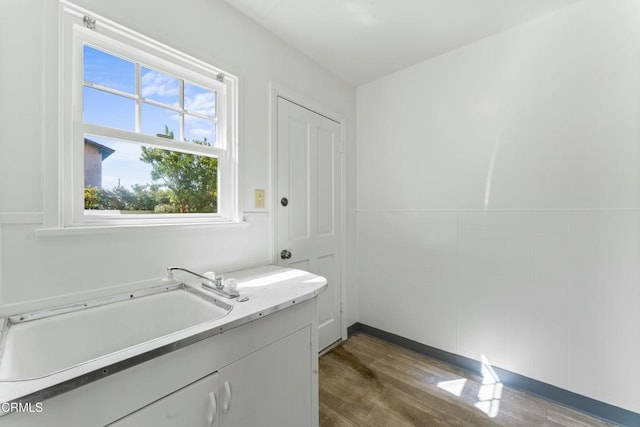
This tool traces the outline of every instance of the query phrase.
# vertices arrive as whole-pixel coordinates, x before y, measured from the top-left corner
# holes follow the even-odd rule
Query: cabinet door
[[[252,426],[275,427],[300,427],[311,426],[312,411],[312,379],[311,328],[306,327],[220,370],[220,395],[219,405],[221,426],[228,427]]]
[[[218,397],[217,392],[219,387],[218,374],[214,373],[158,400],[151,404],[109,425],[115,427],[218,427]]]

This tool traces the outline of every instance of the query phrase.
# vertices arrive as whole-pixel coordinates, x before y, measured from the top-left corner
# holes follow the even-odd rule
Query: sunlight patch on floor
[[[467,380],[464,378],[454,380],[446,381],[442,381],[437,384],[437,387],[442,389],[458,397],[462,396],[461,395]]]
[[[478,393],[478,402],[474,405],[491,418],[495,418],[499,412],[500,401],[502,396],[503,384],[486,357],[482,354],[481,359],[482,366],[481,368],[482,378],[482,384]]]
[[[477,396],[478,401],[473,405],[489,417],[494,418],[499,414],[500,402],[502,396],[503,384],[488,360],[484,355],[481,355],[481,365],[482,383],[479,389]],[[460,398],[467,382],[466,377],[452,380],[441,381],[437,383],[437,387]]]

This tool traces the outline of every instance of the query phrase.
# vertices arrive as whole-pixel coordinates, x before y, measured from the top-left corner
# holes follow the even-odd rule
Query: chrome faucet
[[[237,289],[229,291],[230,290],[225,289],[223,276],[218,276],[212,279],[205,276],[182,267],[174,266],[170,267],[167,267],[167,280],[174,280],[174,276],[173,271],[178,270],[186,272],[202,279],[201,285],[205,289],[221,296],[232,299],[239,296]]]

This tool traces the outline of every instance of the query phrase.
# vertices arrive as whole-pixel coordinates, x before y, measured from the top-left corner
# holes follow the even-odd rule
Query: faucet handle
[[[214,280],[214,284],[217,289],[222,290],[224,287],[224,276],[216,276]]]
[[[237,280],[234,278],[230,278],[226,280],[226,284],[227,292],[231,295],[235,295],[235,296],[239,295],[238,288]]]

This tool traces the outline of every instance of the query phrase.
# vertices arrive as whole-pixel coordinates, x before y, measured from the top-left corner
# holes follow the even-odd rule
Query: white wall
[[[220,0],[186,0],[181,2],[148,0],[79,0],[77,4],[105,17],[239,76],[240,80],[240,197],[249,225],[235,228],[201,228],[173,231],[150,229],[146,231],[48,237],[36,236],[35,230],[42,227],[42,221],[53,203],[50,188],[55,188],[54,158],[50,155],[57,143],[57,2],[50,0],[3,0],[0,4],[0,140],[4,149],[0,159],[0,299],[2,311],[9,312],[16,307],[48,306],[53,301],[83,298],[93,291],[110,293],[113,286],[142,281],[162,276],[166,266],[176,264],[199,270],[226,270],[273,262],[271,209],[253,210],[253,189],[267,189],[267,207],[271,202],[271,83],[275,84],[346,118],[348,152],[354,153],[355,90]],[[354,211],[354,187],[350,183],[348,205]],[[357,298],[348,293],[348,302]]]
[[[357,233],[359,257],[360,321],[429,345],[476,359],[483,353],[497,366],[637,412],[640,408],[640,198],[640,3],[633,0],[588,0],[357,88]]]

